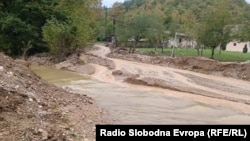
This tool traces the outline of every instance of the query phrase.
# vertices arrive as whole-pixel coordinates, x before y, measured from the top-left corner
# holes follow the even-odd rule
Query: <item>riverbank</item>
[[[79,94],[64,90],[52,84],[49,84],[31,71],[29,67],[29,63],[23,60],[14,60],[0,52],[0,127],[0,140],[79,140],[86,141],[95,139],[95,124],[109,123],[109,119],[105,111],[97,106],[93,100],[93,99],[83,94]]]

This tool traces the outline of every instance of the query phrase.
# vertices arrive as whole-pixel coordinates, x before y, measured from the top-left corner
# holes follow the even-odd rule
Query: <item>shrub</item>
[[[221,49],[225,51],[226,49],[227,42],[223,42],[221,45]]]
[[[246,43],[243,49],[243,53],[247,53],[248,51],[248,50]]]

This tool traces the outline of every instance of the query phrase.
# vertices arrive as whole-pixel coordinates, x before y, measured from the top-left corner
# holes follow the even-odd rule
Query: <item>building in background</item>
[[[249,54],[250,52],[250,42],[245,42],[231,41],[233,42],[229,42],[226,47],[226,51],[242,52],[243,52],[243,49],[245,45],[247,45],[248,51]]]

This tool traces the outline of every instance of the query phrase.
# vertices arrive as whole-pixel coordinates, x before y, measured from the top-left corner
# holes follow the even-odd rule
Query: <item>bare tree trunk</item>
[[[134,53],[137,45],[137,41],[135,41],[134,44],[133,48],[131,53]]]
[[[160,45],[162,49],[162,55],[164,52],[164,44],[160,42]]]
[[[202,46],[201,52],[201,56],[203,56],[203,54],[204,46]]]
[[[129,46],[129,53],[132,53],[132,47],[135,46],[135,41],[133,41],[132,45]]]
[[[216,47],[212,47],[212,50],[211,59],[214,59],[214,52]]]
[[[155,46],[155,53],[157,50],[158,43],[157,43],[153,46]]]
[[[200,55],[200,51],[199,47],[195,48],[197,49],[197,53],[199,57]]]
[[[201,56],[201,52],[200,54],[201,50],[200,51],[201,47],[203,46],[198,43],[195,47],[195,48],[197,51],[197,55],[200,56]]]
[[[219,51],[219,55],[221,55],[222,48],[220,44],[219,49],[220,47]]]
[[[172,50],[171,57],[175,57],[175,48],[176,47],[172,46]]]
[[[33,47],[31,46],[26,48],[25,48],[22,55],[22,59],[24,59],[25,61],[26,57],[27,51]]]
[[[23,43],[24,47],[23,49],[22,58],[23,59],[25,60],[27,52],[27,51],[33,47],[31,43],[31,42],[30,40],[27,44],[26,46],[24,41]]]

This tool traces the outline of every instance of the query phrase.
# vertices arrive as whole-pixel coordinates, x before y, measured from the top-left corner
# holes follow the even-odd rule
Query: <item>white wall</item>
[[[248,48],[248,53],[250,53],[250,42],[244,42],[232,41],[234,42],[229,42],[226,47],[226,51],[232,51],[239,52],[243,52],[243,49],[244,47],[246,43]]]

